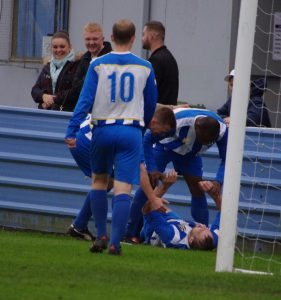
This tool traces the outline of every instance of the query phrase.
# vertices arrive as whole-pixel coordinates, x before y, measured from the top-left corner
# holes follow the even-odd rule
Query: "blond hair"
[[[102,26],[101,28],[100,24],[92,22],[88,23],[84,26],[84,31],[91,32],[99,32],[103,33]]]

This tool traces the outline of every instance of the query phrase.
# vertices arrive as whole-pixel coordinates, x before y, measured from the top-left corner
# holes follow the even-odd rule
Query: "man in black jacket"
[[[81,57],[79,64],[75,73],[73,83],[73,87],[69,93],[68,97],[70,101],[74,102],[76,104],[79,97],[89,65],[92,59],[103,55],[108,53],[112,51],[111,43],[104,41],[103,31],[100,25],[96,23],[89,23],[85,25],[83,34],[85,45],[88,51]]]
[[[157,21],[150,21],[145,24],[143,31],[142,40],[143,48],[147,50],[151,51],[151,55],[149,59],[154,69],[156,78],[158,93],[158,103],[169,105],[177,105],[178,92],[179,86],[179,74],[177,62],[171,52],[167,48],[164,44],[165,34],[165,28],[161,22]]]
[[[246,126],[255,127],[271,127],[271,124],[268,112],[268,108],[266,106],[264,102],[264,94],[266,87],[265,81],[262,77],[261,79],[255,80],[251,82],[250,93],[250,97],[247,110],[247,117]],[[217,110],[217,114],[224,118],[225,123],[229,126],[230,119],[230,115],[231,101],[232,97],[230,96],[224,105]],[[233,81],[235,74],[235,70],[232,70],[224,79],[228,82],[228,86],[230,93],[232,93]]]

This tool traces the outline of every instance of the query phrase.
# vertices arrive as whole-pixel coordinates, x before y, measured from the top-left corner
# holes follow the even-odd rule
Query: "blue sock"
[[[89,193],[90,197],[91,209],[92,215],[93,215],[98,238],[107,235],[106,225],[107,223],[108,201],[107,203],[107,191],[105,190],[91,190]]]
[[[191,203],[191,214],[193,218],[195,221],[206,225],[207,227],[209,224],[209,215],[208,206],[205,194],[204,195],[200,197],[196,197],[192,196]]]
[[[133,199],[130,210],[130,214],[128,224],[126,230],[126,236],[129,237],[139,237],[140,233],[143,223],[143,218],[142,209],[147,200],[147,198],[145,194],[141,188],[139,188],[136,192]]]
[[[79,213],[75,219],[73,223],[77,228],[82,230],[87,228],[87,225],[92,215],[91,209],[90,192],[89,192],[86,197],[85,201]]]
[[[121,239],[125,233],[126,225],[128,221],[130,210],[130,205],[131,197],[127,194],[120,194],[118,195],[113,197],[112,201],[114,202],[113,206],[112,219],[112,225],[111,236],[110,245],[114,245],[116,248],[120,247],[120,243]]]

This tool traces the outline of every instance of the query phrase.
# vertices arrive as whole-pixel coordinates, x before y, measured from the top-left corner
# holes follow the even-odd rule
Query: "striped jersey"
[[[180,108],[174,110],[177,124],[176,131],[174,135],[160,140],[156,137],[152,135],[151,131],[147,129],[144,139],[144,147],[145,159],[148,171],[158,170],[153,157],[153,149],[161,151],[171,151],[179,155],[192,158],[201,154],[208,150],[213,145],[203,145],[196,139],[195,124],[196,119],[200,117],[211,117],[217,120],[220,125],[220,132],[216,141],[214,141],[217,145],[222,163],[220,173],[217,178],[221,183],[222,181],[224,169],[224,164],[226,156],[226,151],[228,131],[227,127],[223,120],[215,113],[204,109]]]
[[[92,122],[97,126],[101,126],[113,124],[130,125],[141,127],[148,125],[154,113],[157,100],[157,90],[155,76],[151,64],[147,61],[129,52],[112,52],[95,59],[90,64],[78,102],[76,106],[67,131],[66,137],[75,137],[75,133],[79,130],[79,125],[92,107]]]
[[[93,127],[91,123],[91,116],[92,115],[88,114],[84,121],[80,124],[80,134],[87,138],[89,140],[93,139],[92,138],[92,127]]]
[[[150,244],[154,246],[158,246],[162,247],[182,249],[190,249],[190,246],[188,242],[188,237],[192,229],[196,226],[196,222],[188,222],[182,219],[176,214],[174,212],[162,213],[157,211],[153,211],[148,214],[144,216],[144,228],[145,242]],[[218,212],[213,223],[210,228],[211,233],[213,238],[213,245],[216,249],[218,242],[219,230],[220,216],[220,212]]]

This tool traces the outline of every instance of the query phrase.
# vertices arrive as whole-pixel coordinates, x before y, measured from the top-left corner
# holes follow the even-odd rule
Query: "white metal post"
[[[221,271],[231,272],[233,268],[234,251],[236,238],[237,216],[239,200],[241,172],[243,157],[245,133],[245,128],[248,104],[249,98],[250,80],[255,30],[258,0],[241,0],[238,34],[235,62],[235,70],[234,83],[232,97],[231,111],[229,132],[223,192],[218,250],[217,249],[216,271],[223,272]]]

